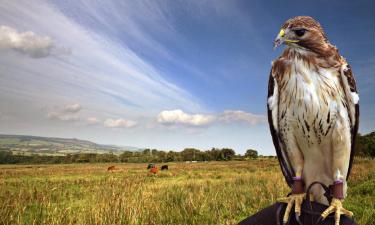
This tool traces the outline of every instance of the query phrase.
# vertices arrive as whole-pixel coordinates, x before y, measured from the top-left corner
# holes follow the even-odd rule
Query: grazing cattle
[[[115,166],[109,166],[107,170],[108,171],[112,171],[112,172],[117,169]]]
[[[161,168],[161,170],[168,170],[168,165],[163,165]]]
[[[158,172],[158,168],[154,165],[155,166],[150,169],[150,173],[155,174],[159,173]]]

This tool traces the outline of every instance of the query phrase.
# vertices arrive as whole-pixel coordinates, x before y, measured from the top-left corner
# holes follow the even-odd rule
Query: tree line
[[[254,159],[258,157],[258,151],[249,148],[244,155],[236,154],[234,150],[229,148],[215,148],[205,151],[193,148],[187,148],[180,152],[174,151],[162,151],[155,149],[146,149],[142,151],[138,151],[134,152],[130,151],[125,151],[120,154],[109,153],[103,154],[88,153],[68,154],[64,156],[42,155],[35,154],[29,155],[14,154],[10,151],[6,150],[0,150],[0,164],[48,164],[71,163],[114,163],[118,162],[139,163],[149,163],[153,162],[157,163],[164,162],[199,161],[214,161],[241,160]],[[358,134],[356,139],[355,154],[356,156],[365,157],[375,157],[375,132],[364,135]]]
[[[205,151],[193,148],[187,148],[180,152],[172,151],[162,151],[155,149],[146,149],[142,151],[125,151],[120,154],[106,153],[104,154],[88,153],[68,154],[64,156],[42,155],[34,154],[30,155],[14,154],[10,151],[0,151],[0,164],[51,164],[74,163],[118,163],[122,162],[129,163],[148,163],[155,162],[153,163],[170,162],[195,161],[218,161],[239,160],[254,159],[258,157],[258,153],[256,150],[250,149],[243,155],[236,154],[234,150],[229,148],[215,148]]]
[[[355,153],[357,156],[368,157],[375,157],[375,132],[370,133],[365,135],[358,134],[356,138]]]

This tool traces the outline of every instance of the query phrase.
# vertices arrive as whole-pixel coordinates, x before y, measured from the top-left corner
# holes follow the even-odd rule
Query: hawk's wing
[[[344,65],[340,72],[341,72],[341,85],[342,85],[346,95],[346,103],[350,121],[351,135],[351,151],[348,171],[347,178],[349,177],[354,157],[355,140],[358,132],[359,122],[359,99],[357,91],[356,84],[351,68],[348,64],[344,64]]]
[[[268,113],[268,120],[271,133],[273,141],[276,151],[280,166],[283,174],[289,186],[291,187],[293,182],[293,176],[295,176],[295,173],[290,163],[287,153],[282,149],[282,145],[280,137],[278,131],[278,120],[277,122],[278,114],[278,106],[279,96],[277,83],[272,75],[272,70],[269,77],[267,105]]]

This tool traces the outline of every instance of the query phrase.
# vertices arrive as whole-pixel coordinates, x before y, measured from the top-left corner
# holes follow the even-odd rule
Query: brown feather
[[[273,125],[272,117],[272,113],[267,103],[268,121],[272,138],[276,151],[281,169],[284,176],[286,180],[288,185],[291,187],[293,183],[293,177],[295,173],[291,167],[287,166],[290,165],[290,161],[287,157],[285,158],[280,145],[280,138],[274,126]],[[268,88],[268,98],[272,96],[274,93],[275,84],[274,82],[274,78],[272,75],[272,71],[269,77]]]
[[[355,145],[356,137],[358,133],[359,123],[359,117],[360,113],[359,108],[359,104],[356,104],[355,107],[355,121],[354,125],[352,122],[351,127],[351,140],[352,138],[351,145],[351,150],[350,159],[347,177],[349,177],[351,170],[354,158],[355,150]],[[357,93],[357,91],[356,82],[352,73],[351,67],[348,64],[347,67],[348,69],[344,71],[344,74],[348,81],[349,86],[351,91]]]

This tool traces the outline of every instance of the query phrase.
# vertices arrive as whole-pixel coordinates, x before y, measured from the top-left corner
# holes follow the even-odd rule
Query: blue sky
[[[157,148],[167,150],[180,150],[187,146],[205,149],[213,147],[231,147],[241,154],[248,148],[255,148],[262,154],[269,155],[274,153],[266,119],[266,98],[268,77],[272,60],[280,54],[283,48],[273,51],[272,42],[285,20],[298,15],[309,15],[317,19],[323,26],[331,42],[336,45],[351,65],[355,73],[360,94],[361,110],[360,132],[365,133],[375,130],[375,102],[371,98],[374,94],[375,81],[371,78],[375,75],[375,18],[373,1],[316,1],[312,2],[288,1],[98,1],[91,0],[59,1],[16,1],[3,1],[0,5],[0,133],[4,133],[81,138],[101,143]]]

